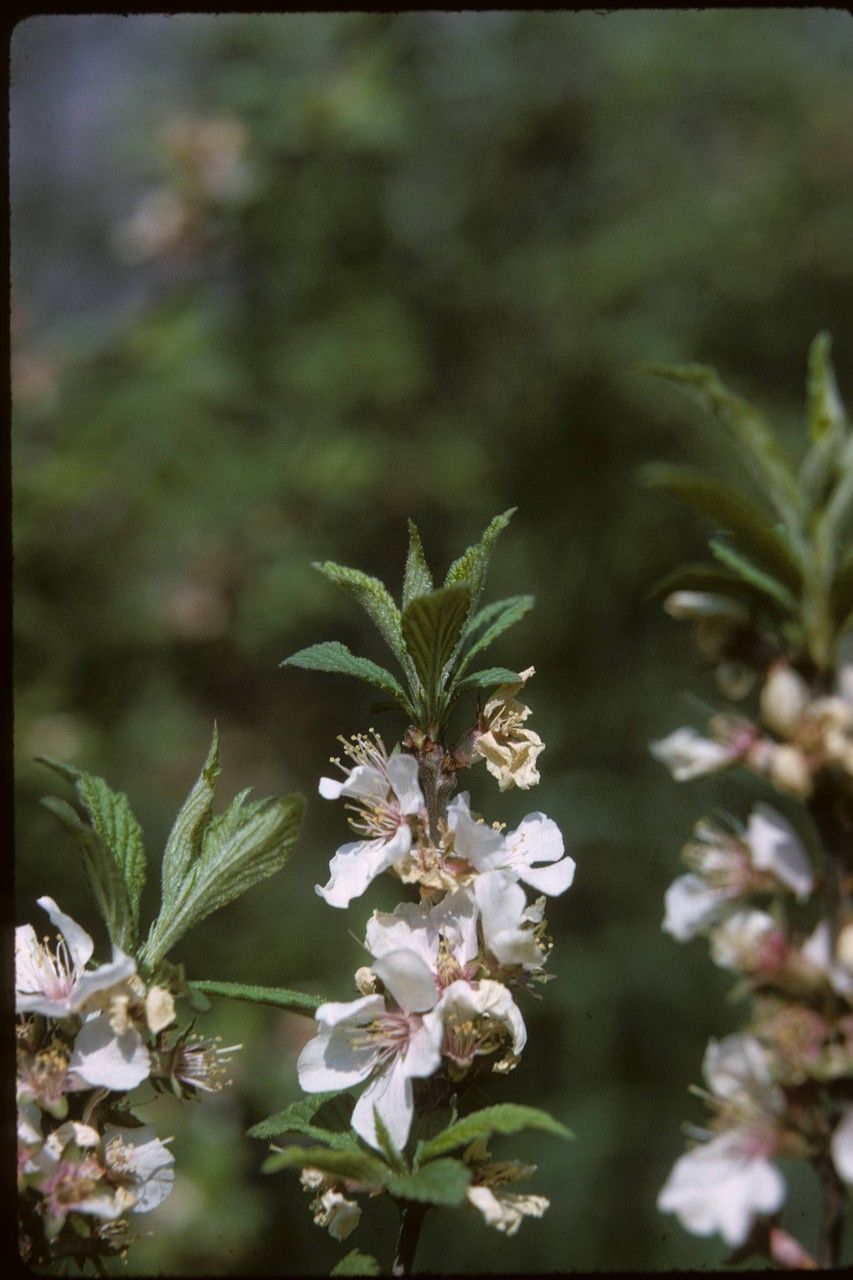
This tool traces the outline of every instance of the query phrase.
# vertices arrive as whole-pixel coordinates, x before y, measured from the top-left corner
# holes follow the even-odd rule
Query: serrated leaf
[[[757,590],[774,599],[786,610],[795,614],[797,610],[797,602],[788,590],[774,578],[760,569],[739,552],[716,539],[711,539],[709,545],[712,552],[721,562]]]
[[[648,367],[649,372],[685,387],[731,434],[746,464],[784,522],[792,539],[799,548],[801,544],[800,522],[801,502],[798,486],[790,465],[772,432],[759,413],[747,402],[729,391],[713,369],[698,365],[682,366],[653,365]]]
[[[192,989],[210,995],[216,995],[243,1001],[268,1005],[291,1012],[312,1016],[322,1002],[322,998],[287,989],[208,980],[194,981],[190,984]]]
[[[406,651],[402,634],[400,613],[391,595],[381,581],[358,570],[339,565],[331,561],[315,562],[314,567],[337,585],[351,594],[372,620],[389,647],[408,674],[411,666]]]
[[[138,931],[140,898],[146,875],[146,859],[141,828],[131,808],[126,794],[113,791],[103,778],[85,772],[48,757],[39,757],[40,761],[74,783],[77,796],[86,811],[92,826],[114,858],[126,887],[131,929],[130,948],[134,947]]]
[[[273,1173],[285,1168],[298,1168],[313,1167],[337,1177],[352,1179],[373,1186],[385,1187],[390,1173],[386,1165],[377,1158],[362,1152],[340,1151],[321,1146],[299,1147],[295,1145],[269,1155],[261,1167],[263,1173]]]
[[[329,1091],[308,1095],[289,1105],[281,1111],[259,1122],[247,1131],[250,1137],[268,1137],[287,1132],[292,1124],[303,1125],[314,1121],[327,1103],[339,1097],[351,1098],[351,1095]]]
[[[241,809],[232,804],[224,815],[210,823],[202,838],[201,850],[189,869],[180,887],[170,900],[164,902],[143,952],[143,962],[152,969],[188,929],[282,867],[289,857],[297,838],[305,802],[299,795],[260,801]]]
[[[420,536],[414,521],[408,519],[409,542],[402,593],[402,606],[404,611],[413,599],[432,592],[434,588],[432,575],[427,564]]]
[[[456,669],[455,675],[457,679],[467,670],[475,656],[487,648],[508,629],[522,619],[533,608],[534,598],[529,595],[520,595],[498,602],[498,608],[491,610],[488,616],[493,619],[465,652]],[[475,617],[471,630],[471,635],[476,630],[477,621]],[[485,611],[480,611],[477,617],[481,617]]]
[[[463,1201],[472,1176],[470,1168],[457,1159],[439,1159],[422,1166],[415,1172],[395,1175],[388,1178],[385,1185],[388,1193],[398,1198],[436,1205],[451,1206],[459,1204]]]
[[[466,1146],[476,1139],[487,1138],[493,1134],[511,1134],[527,1129],[537,1129],[568,1139],[573,1137],[572,1132],[542,1109],[508,1103],[488,1107],[473,1113],[457,1121],[427,1143],[421,1151],[421,1162],[429,1161],[461,1146]]]
[[[484,585],[489,562],[496,539],[509,522],[517,508],[513,507],[493,518],[485,530],[479,541],[471,546],[449,567],[444,586],[459,584],[467,585],[471,593],[471,601],[469,613],[470,618],[478,606]]]
[[[447,587],[415,599],[407,606],[402,618],[402,631],[408,649],[427,696],[428,703],[432,703],[441,686],[442,673],[458,642],[469,607],[471,596],[468,586],[457,585]]]
[[[454,693],[457,698],[465,691],[477,688],[495,687],[504,684],[519,684],[519,674],[507,668],[501,667],[495,667],[471,673],[454,685]]]
[[[657,464],[643,470],[643,479],[647,485],[661,489],[707,516],[722,530],[731,533],[740,547],[749,554],[758,558],[788,586],[797,589],[801,581],[801,570],[795,554],[786,540],[775,529],[764,514],[725,485],[690,468]]]
[[[100,835],[84,821],[70,804],[56,797],[44,797],[40,803],[54,814],[73,835],[80,851],[89,883],[98,909],[104,921],[112,945],[130,953],[134,944],[130,905],[127,889],[119,866]]]
[[[360,1154],[361,1152],[357,1139],[350,1133],[331,1131],[307,1121],[291,1121],[285,1128],[275,1127],[273,1123],[274,1117],[268,1122],[261,1122],[248,1131],[249,1136],[260,1138],[270,1138],[286,1133],[306,1137],[323,1144],[331,1150]]]
[[[140,898],[146,875],[146,859],[141,828],[131,809],[126,794],[113,792],[102,778],[84,772],[76,782],[76,790],[89,815],[92,824],[111,852],[121,872],[127,891],[134,946],[138,932]]]
[[[362,1253],[358,1249],[354,1249],[338,1262],[332,1269],[330,1273],[331,1277],[360,1275],[375,1276],[381,1275],[381,1269],[378,1262],[373,1256]]]
[[[352,676],[362,680],[390,695],[408,714],[412,714],[410,703],[404,690],[393,674],[370,660],[356,656],[342,642],[328,641],[310,646],[285,659],[280,665]]]
[[[203,833],[210,821],[215,792],[215,784],[220,772],[218,728],[215,724],[210,747],[201,772],[180,810],[167,840],[161,870],[163,910],[180,894],[188,868],[200,852]]]

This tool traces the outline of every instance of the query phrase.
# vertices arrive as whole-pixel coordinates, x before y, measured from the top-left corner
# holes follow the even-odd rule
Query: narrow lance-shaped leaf
[[[427,1143],[421,1150],[421,1164],[429,1161],[461,1146],[466,1146],[478,1138],[487,1138],[493,1134],[511,1134],[527,1129],[535,1129],[552,1133],[566,1139],[573,1137],[572,1132],[542,1109],[508,1103],[484,1108],[457,1121]]]
[[[724,568],[720,564],[697,562],[680,566],[655,583],[645,595],[650,600],[662,598],[676,591],[703,592],[729,596],[736,600],[748,602],[758,609],[770,609],[777,614],[781,609],[778,601],[768,596],[736,573]]]
[[[282,1169],[311,1167],[341,1178],[348,1178],[371,1186],[384,1187],[388,1180],[390,1172],[385,1164],[376,1157],[360,1151],[340,1151],[321,1146],[300,1147],[293,1145],[269,1155],[261,1167],[263,1173],[275,1173]]]
[[[703,366],[669,366],[653,365],[647,371],[687,387],[705,408],[727,428],[737,444],[746,463],[783,520],[792,540],[799,549],[802,545],[800,495],[791,467],[769,428],[755,409],[747,402],[729,391],[714,370]]]
[[[402,627],[406,643],[429,701],[433,700],[440,687],[442,672],[458,641],[470,602],[470,592],[466,586],[458,585],[444,588],[413,600],[403,614]]]
[[[513,507],[493,518],[485,530],[479,541],[470,547],[449,567],[444,586],[459,584],[467,585],[471,593],[469,617],[472,616],[478,605],[485,583],[486,573],[496,539],[509,522],[517,508]]]
[[[402,634],[400,613],[391,595],[381,581],[358,570],[327,561],[313,564],[316,569],[355,598],[371,619],[408,676],[413,675],[412,666],[407,654]]]
[[[457,683],[454,687],[454,692],[456,696],[468,690],[478,688],[496,687],[500,685],[518,683],[520,675],[510,669],[503,667],[495,667],[471,673]]]
[[[204,834],[201,851],[189,870],[177,894],[163,905],[144,949],[142,961],[152,969],[188,929],[282,867],[289,857],[297,837],[304,807],[302,796],[291,796],[280,799],[267,799],[244,807],[234,802],[223,815],[213,820]]]
[[[283,988],[261,986],[211,980],[194,980],[191,984],[192,989],[208,995],[214,995],[246,1002],[264,1004],[311,1017],[322,1002],[321,998],[297,991]]]
[[[739,547],[762,562],[790,588],[798,589],[801,579],[801,567],[789,543],[773,526],[767,516],[723,484],[689,468],[658,463],[643,470],[643,479],[647,485],[661,489],[689,505],[712,520],[720,529],[733,535]]]
[[[180,810],[166,842],[161,871],[162,893],[162,904],[165,909],[180,893],[188,868],[200,851],[203,833],[210,819],[215,793],[215,784],[220,772],[218,727],[214,725],[212,740],[207,757],[200,774]]]
[[[485,650],[501,635],[525,616],[533,606],[534,598],[528,594],[509,598],[498,603],[499,607],[492,611],[493,620],[482,632],[466,651],[456,668],[455,675],[457,679],[466,671],[474,657]]]
[[[402,596],[403,611],[413,599],[433,591],[433,579],[426,560],[420,536],[414,521],[408,520],[409,544],[404,576]]]
[[[111,943],[125,952],[130,952],[134,944],[130,905],[126,885],[119,866],[100,835],[83,821],[71,805],[56,797],[46,797],[40,802],[59,819],[73,835],[80,851],[89,883],[99,912],[104,920]]]
[[[82,771],[46,757],[40,757],[40,761],[75,783],[76,793],[87,813],[92,826],[114,858],[126,888],[132,941],[129,945],[134,945],[138,931],[140,897],[146,874],[146,859],[141,829],[132,811],[126,794],[114,792],[103,778]]]
[[[809,371],[807,413],[811,445],[801,465],[800,483],[812,513],[820,508],[837,470],[846,433],[845,413],[838,391],[830,358],[831,342],[828,333],[821,333],[813,340],[809,353]]]
[[[778,601],[781,606],[792,613],[797,613],[797,602],[788,590],[770,575],[765,573],[734,549],[716,539],[711,539],[709,545],[714,555],[727,567],[731,569],[758,590]]]
[[[285,659],[280,665],[351,676],[364,681],[390,695],[409,715],[413,714],[409,700],[402,686],[390,672],[370,660],[353,655],[345,645],[336,641],[327,641],[310,646]]]

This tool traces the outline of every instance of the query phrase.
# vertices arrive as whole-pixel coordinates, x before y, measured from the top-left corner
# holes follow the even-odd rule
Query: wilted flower
[[[540,782],[535,763],[545,744],[535,732],[523,727],[530,713],[530,708],[518,701],[516,696],[534,673],[532,666],[519,674],[518,682],[500,686],[484,705],[480,720],[480,731],[476,736],[473,746],[474,755],[479,755],[486,761],[487,769],[499,781],[499,789],[503,791],[514,785],[522,789],[527,789]]]

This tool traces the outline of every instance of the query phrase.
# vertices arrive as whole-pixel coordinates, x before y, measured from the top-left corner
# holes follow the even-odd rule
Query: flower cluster
[[[576,871],[556,824],[540,812],[531,813],[511,832],[487,823],[472,809],[468,792],[458,794],[436,815],[430,815],[422,784],[424,759],[436,760],[429,743],[419,757],[403,745],[389,751],[374,730],[343,744],[349,764],[336,760],[343,777],[321,779],[319,793],[327,799],[345,799],[356,840],[341,847],[331,860],[329,881],[316,890],[331,906],[345,907],[385,871],[418,890],[418,902],[402,902],[391,912],[373,912],[363,941],[369,958],[354,976],[358,999],[322,1004],[316,1011],[317,1035],[307,1043],[298,1060],[299,1083],[306,1093],[335,1092],[366,1084],[352,1111],[351,1128],[372,1149],[405,1149],[420,1102],[433,1106],[455,1097],[485,1072],[506,1073],[516,1065],[528,1035],[514,994],[544,980],[550,945],[544,913],[546,898],[566,891]],[[544,744],[521,724],[530,712],[515,697],[532,670],[491,696],[466,741],[465,764],[483,758],[502,789],[514,784],[526,788],[539,778],[533,765]],[[491,1226],[512,1235],[525,1215],[541,1216],[548,1203],[543,1197],[509,1194],[504,1187],[534,1171],[526,1165],[492,1162],[484,1141],[472,1143],[463,1156],[472,1173],[466,1197]],[[309,1172],[302,1181],[315,1192],[315,1218],[341,1240],[356,1224],[360,1210],[346,1195],[359,1187]],[[440,758],[445,794],[462,765],[461,753]],[[525,884],[537,895],[530,902]]]
[[[92,967],[94,945],[91,937],[48,896],[38,900],[56,930],[56,937],[39,939],[31,924],[18,927],[15,937],[18,1185],[22,1218],[21,1249],[26,1261],[40,1264],[65,1254],[98,1258],[125,1251],[132,1239],[126,1216],[151,1212],[170,1194],[174,1181],[174,1157],[152,1128],[134,1117],[128,1094],[145,1081],[188,1097],[197,1090],[219,1089],[224,1081],[221,1051],[184,1033],[171,1045],[169,1029],[177,1022],[174,995],[165,986],[144,984],[133,957],[114,947],[112,961]]]

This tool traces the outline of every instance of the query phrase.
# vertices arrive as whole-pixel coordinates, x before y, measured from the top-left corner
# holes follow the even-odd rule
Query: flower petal
[[[680,877],[670,885],[665,894],[665,917],[661,928],[680,941],[690,940],[714,921],[730,896],[727,892],[713,887],[702,877],[692,873]]]
[[[82,969],[91,958],[94,950],[94,945],[90,936],[70,917],[61,912],[54,900],[46,895],[36,901],[46,912],[54,925],[62,934],[65,939],[69,953],[75,966]]]
[[[150,1075],[151,1065],[150,1055],[138,1032],[132,1026],[122,1036],[116,1036],[111,1027],[108,1014],[104,1013],[89,1018],[78,1032],[68,1068],[89,1085],[120,1091],[132,1089]]]
[[[377,876],[390,867],[392,863],[409,851],[411,844],[411,831],[408,824],[403,824],[389,840],[358,841],[347,844],[338,849],[330,863],[330,879],[325,886],[315,885],[315,890],[329,905],[344,908],[355,898],[360,896]]]
[[[419,784],[419,766],[415,757],[395,750],[389,758],[387,769],[392,786],[399,803],[401,812],[407,815],[419,812],[425,803],[422,791]]]
[[[370,967],[381,980],[402,1009],[408,1013],[423,1012],[434,1007],[438,998],[434,974],[421,957],[414,951],[401,949],[387,954],[373,962]]]
[[[756,868],[770,872],[792,889],[800,901],[806,900],[812,890],[813,876],[808,856],[796,832],[783,816],[766,804],[758,803],[750,816],[745,838],[750,848],[752,861]]]
[[[379,1075],[370,1083],[356,1103],[351,1120],[352,1127],[371,1147],[382,1149],[375,1132],[374,1107],[377,1109],[392,1141],[400,1151],[405,1145],[410,1131],[414,1107],[411,1079],[405,1074],[401,1059],[397,1058],[389,1070]]]
[[[133,1193],[137,1199],[131,1210],[134,1214],[153,1211],[171,1193],[175,1180],[173,1155],[158,1137],[151,1126],[142,1126],[138,1128],[121,1128],[107,1123],[104,1128],[105,1145],[108,1166],[110,1162],[110,1145],[117,1138],[120,1142],[119,1168],[129,1172],[133,1180]]]

